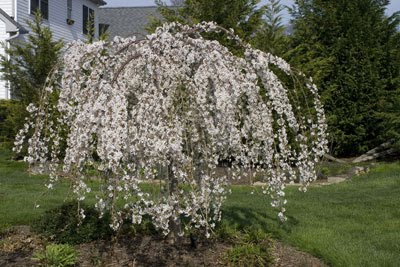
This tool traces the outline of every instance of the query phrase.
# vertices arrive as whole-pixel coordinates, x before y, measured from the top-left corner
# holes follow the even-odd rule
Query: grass
[[[0,230],[2,225],[25,225],[30,224],[40,216],[45,211],[57,207],[67,200],[71,200],[73,196],[69,195],[70,189],[68,183],[58,183],[54,190],[48,190],[44,187],[47,181],[47,176],[41,175],[31,175],[26,172],[27,166],[24,162],[14,161],[10,160],[12,154],[4,149],[0,149]],[[38,209],[35,205],[39,205]],[[96,182],[92,182],[91,185]]]
[[[288,187],[287,196],[288,201],[287,210],[288,221],[283,224],[278,221],[276,211],[269,207],[268,199],[258,194],[249,194],[253,189],[247,186],[234,186],[223,207],[223,219],[225,224],[232,228],[245,229],[251,227],[258,227],[278,238],[302,250],[307,251],[321,258],[330,265],[335,266],[400,266],[400,210],[398,206],[400,198],[400,164],[396,163],[380,164],[368,174],[343,183],[321,187],[311,187],[306,194],[299,192],[296,187]],[[0,225],[12,225],[29,224],[46,210],[60,205],[67,197],[68,188],[67,184],[60,184],[56,190],[43,195],[46,176],[29,176],[25,171],[26,167],[25,163],[8,161],[9,153],[0,150]],[[34,209],[35,199],[41,205],[39,209]]]
[[[294,187],[288,188],[287,193],[288,204],[287,211],[288,221],[282,224],[277,221],[276,213],[263,202],[258,194],[249,195],[246,187],[233,187],[233,192],[224,205],[224,218],[228,223],[240,228],[256,224],[280,239],[301,249],[322,258],[325,262],[333,266],[400,266],[400,211],[398,204],[400,197],[400,163],[382,164],[375,168],[368,174],[343,183],[321,187],[311,187],[307,193],[301,193]]]
[[[25,172],[26,168],[26,163],[12,161],[6,160],[9,158],[10,154],[4,151],[0,151],[0,205],[0,225],[9,224],[15,225],[24,224],[28,224],[45,210],[55,206],[62,202],[61,191],[66,192],[66,188],[62,188],[55,191],[51,194],[45,196],[46,200],[40,208],[35,209],[35,201],[39,199],[44,187],[45,180],[45,176],[31,176]]]

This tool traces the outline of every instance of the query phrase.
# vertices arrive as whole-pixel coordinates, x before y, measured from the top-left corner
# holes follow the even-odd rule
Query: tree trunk
[[[179,233],[181,229],[181,225],[179,217],[175,220],[172,216],[169,221],[170,229],[167,239],[170,244],[176,244],[179,240]],[[172,169],[173,164],[170,160],[170,164],[168,167],[168,175],[169,189],[169,193],[170,197],[174,195],[177,195],[178,189],[178,180],[174,174],[173,170]],[[173,208],[174,208],[174,213],[178,208],[178,204],[175,204]]]
[[[324,157],[329,160],[332,161],[345,164],[346,162],[340,159],[334,157],[328,154],[325,154]]]
[[[389,155],[395,152],[395,149],[391,148],[392,143],[393,145],[394,140],[390,140],[386,142],[371,150],[370,150],[364,154],[353,160],[353,163],[357,163],[362,162],[373,160],[384,156]]]

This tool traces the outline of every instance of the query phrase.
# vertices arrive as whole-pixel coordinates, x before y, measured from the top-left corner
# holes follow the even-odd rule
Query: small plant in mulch
[[[50,244],[42,251],[35,253],[33,259],[38,262],[40,266],[53,267],[68,267],[77,265],[78,259],[77,252],[73,246],[65,244]]]
[[[233,226],[221,223],[216,232],[216,236],[219,241],[228,242],[232,246],[228,249],[227,249],[222,258],[222,265],[227,266],[269,266],[274,264],[274,243],[270,235],[266,233],[261,229],[256,227],[251,227],[241,231]]]
[[[2,223],[1,225],[0,223],[0,238],[1,238],[8,233],[11,229],[11,225],[6,223]]]
[[[109,239],[113,233],[110,227],[110,216],[106,213],[101,219],[99,212],[93,207],[88,206],[82,203],[80,203],[78,207],[78,201],[66,202],[61,206],[46,212],[36,221],[33,223],[32,228],[35,232],[39,233],[45,237],[58,243],[79,244],[101,239]],[[83,208],[85,211],[85,217],[83,220],[79,214],[79,208]]]
[[[226,266],[269,266],[272,264],[273,260],[271,249],[271,247],[268,241],[261,243],[257,244],[251,243],[247,243],[235,246],[229,249],[226,253],[223,260]]]

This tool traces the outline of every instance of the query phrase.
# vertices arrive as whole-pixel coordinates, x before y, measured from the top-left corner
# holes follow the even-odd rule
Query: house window
[[[83,6],[83,33],[85,34],[89,34],[89,32],[92,37],[94,34],[95,27],[94,22],[95,15],[94,10],[84,5]]]
[[[105,34],[107,34],[107,32],[110,26],[109,24],[99,24],[99,36],[101,36]]]
[[[72,17],[72,0],[67,0],[67,19],[70,19],[71,21]]]
[[[48,1],[50,0],[30,0],[30,13],[33,14],[37,11],[39,11],[41,14],[43,19],[48,19],[49,13],[49,8]]]

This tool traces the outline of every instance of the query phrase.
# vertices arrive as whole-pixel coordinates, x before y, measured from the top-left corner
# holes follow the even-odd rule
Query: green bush
[[[47,246],[46,246],[45,250],[37,253],[34,255],[33,259],[39,262],[40,266],[57,267],[64,267],[75,266],[78,258],[75,250],[72,246],[64,244],[52,244]]]
[[[17,134],[18,130],[22,128],[27,113],[24,106],[21,102],[13,100],[0,100],[0,142],[7,142],[14,141],[15,135]]]
[[[32,227],[34,231],[43,235],[59,243],[78,244],[100,239],[108,239],[113,233],[109,225],[111,223],[109,214],[105,214],[102,218],[99,218],[99,212],[94,208],[80,203],[80,207],[84,209],[86,218],[81,220],[78,213],[78,205],[77,201],[73,201],[64,204],[61,206],[46,212],[38,220],[33,223]]]

